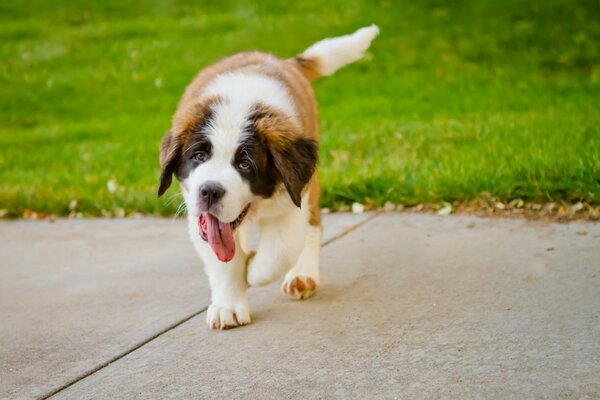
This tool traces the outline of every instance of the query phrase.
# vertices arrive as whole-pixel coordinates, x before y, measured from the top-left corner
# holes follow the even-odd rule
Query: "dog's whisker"
[[[180,194],[176,193],[172,193],[174,194],[171,194],[166,198],[165,203],[168,206],[181,199]]]
[[[186,212],[186,205],[184,200],[182,200],[182,201],[179,205],[175,213],[174,218],[175,219],[179,218],[183,213],[185,210]]]

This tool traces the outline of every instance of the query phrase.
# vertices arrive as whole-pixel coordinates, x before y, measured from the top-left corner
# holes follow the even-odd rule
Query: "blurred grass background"
[[[505,200],[517,199],[600,203],[600,1],[588,0],[369,1],[224,1],[204,2],[145,0],[127,3],[119,1],[0,1],[0,208],[5,216],[20,216],[26,209],[61,215],[69,214],[69,204],[85,215],[111,215],[134,212],[172,214],[180,201],[174,189],[164,199],[156,200],[159,140],[168,128],[180,94],[199,69],[229,54],[253,48],[286,57],[293,56],[321,38],[349,33],[362,26],[376,22],[382,30],[365,59],[315,84],[322,116],[322,151],[320,172],[323,188],[322,206],[334,207],[356,201],[380,206],[386,201],[409,204],[472,199],[486,192]]]

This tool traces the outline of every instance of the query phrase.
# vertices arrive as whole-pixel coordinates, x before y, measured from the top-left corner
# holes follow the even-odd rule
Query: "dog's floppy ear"
[[[162,170],[160,177],[160,183],[158,193],[159,197],[169,188],[172,182],[173,174],[177,172],[182,161],[182,155],[183,145],[189,135],[194,129],[198,129],[205,124],[210,119],[212,112],[210,106],[221,100],[216,96],[212,96],[197,101],[190,105],[180,108],[176,113],[173,119],[172,129],[165,134],[160,145],[160,163]]]
[[[277,171],[289,194],[292,200],[297,207],[301,207],[301,194],[303,189],[311,178],[316,168],[318,157],[318,147],[315,140],[307,138],[297,138],[295,139],[287,140],[283,143],[276,144],[272,143],[268,145]]]
[[[172,178],[178,167],[181,160],[181,145],[177,139],[173,134],[172,131],[168,131],[163,138],[160,145],[160,164],[162,169],[160,177],[160,183],[158,191],[159,198],[170,186],[172,182]]]
[[[293,202],[297,207],[301,207],[301,197],[302,191],[311,178],[316,168],[318,157],[318,145],[316,139],[304,137],[299,133],[298,129],[289,118],[276,109],[264,104],[256,104],[250,119],[253,123],[255,130],[265,142],[272,157],[277,173],[285,186]]]

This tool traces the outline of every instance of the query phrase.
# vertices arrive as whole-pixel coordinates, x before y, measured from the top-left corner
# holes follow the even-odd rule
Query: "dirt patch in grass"
[[[409,206],[387,203],[382,207],[376,207],[355,203],[351,206],[341,206],[333,211],[350,211],[357,213],[373,210],[388,212],[406,212],[436,214],[444,216],[453,214],[474,215],[481,217],[496,217],[559,222],[584,221],[600,221],[600,206],[589,204],[585,202],[578,202],[573,204],[549,202],[545,203],[528,202],[518,199],[505,203],[493,197],[482,197],[467,201],[444,202],[436,204],[420,204]],[[322,210],[327,213],[333,210],[327,208]]]
[[[346,212],[361,213],[369,211],[418,213],[435,214],[445,216],[453,214],[470,215],[475,215],[479,217],[496,217],[535,220],[541,220],[555,222],[588,221],[600,221],[600,206],[589,204],[585,202],[578,202],[573,204],[549,202],[545,203],[528,202],[518,199],[505,203],[494,197],[487,196],[467,201],[444,202],[436,204],[420,204],[408,206],[388,202],[382,207],[378,207],[368,204],[354,203],[350,205],[341,205],[334,209],[328,208],[323,208],[322,213],[326,214],[334,212]],[[11,215],[5,209],[0,209],[0,220],[5,219],[49,220],[53,221],[57,219],[57,215],[27,209],[19,216]],[[127,213],[121,209],[119,213],[103,215],[107,218],[140,218],[146,216],[161,216],[163,215],[135,212]],[[84,214],[73,209],[67,218],[74,219],[79,219],[93,216]]]

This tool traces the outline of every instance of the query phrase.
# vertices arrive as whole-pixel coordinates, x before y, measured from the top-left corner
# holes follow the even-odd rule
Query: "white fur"
[[[206,128],[207,134],[212,144],[212,153],[210,159],[196,167],[183,182],[183,186],[188,190],[183,194],[189,214],[197,218],[200,212],[199,207],[199,189],[204,182],[211,181],[218,182],[225,188],[226,192],[220,203],[221,207],[216,215],[222,222],[233,222],[254,198],[249,185],[241,176],[232,163],[236,151],[243,136],[246,114],[232,118],[231,108],[236,108],[236,102],[227,102],[223,101],[213,106],[215,117],[213,123]]]
[[[261,75],[244,73],[229,73],[218,76],[202,93],[202,97],[218,96],[221,100],[214,104],[212,122],[204,129],[212,144],[212,156],[192,171],[182,183],[184,198],[187,206],[189,235],[197,251],[203,260],[210,284],[212,301],[207,313],[207,322],[211,328],[221,329],[250,323],[246,273],[248,257],[245,242],[246,220],[234,233],[236,251],[234,259],[227,263],[219,261],[208,243],[201,239],[198,226],[199,204],[199,188],[206,181],[217,181],[227,190],[220,203],[223,207],[215,214],[222,222],[234,221],[248,204],[252,204],[247,220],[254,216],[261,229],[261,238],[257,254],[252,264],[258,266],[250,269],[257,274],[261,273],[269,277],[260,279],[261,283],[280,277],[293,266],[302,250],[308,218],[308,197],[304,195],[302,208],[296,208],[282,184],[272,198],[265,199],[255,196],[232,164],[232,159],[247,130],[248,118],[254,104],[259,102],[281,110],[297,123],[296,107],[284,85],[277,81]]]
[[[296,121],[296,107],[285,87],[282,83],[268,77],[256,74],[242,73],[227,73],[219,76],[203,91],[202,97],[220,96],[221,101],[213,105],[214,117],[211,124],[205,129],[211,141],[213,150],[211,158],[197,168],[183,181],[184,193],[188,213],[195,217],[199,215],[198,201],[199,197],[198,192],[201,185],[208,180],[218,182],[226,188],[226,193],[221,202],[222,206],[217,216],[222,222],[233,222],[248,204],[257,198],[251,193],[249,185],[241,177],[232,164],[232,160],[239,143],[243,140],[248,116],[256,103],[263,103],[283,111],[288,115],[292,121]]]
[[[284,187],[280,185],[274,195],[269,200],[255,196],[232,164],[235,151],[245,134],[252,106],[259,102],[276,108],[288,115],[292,123],[298,123],[297,108],[282,82],[257,74],[235,72],[220,75],[201,93],[201,97],[218,96],[221,100],[213,106],[214,117],[211,124],[205,128],[212,144],[212,157],[197,167],[182,183],[183,192],[188,211],[188,222],[189,234],[195,248],[203,260],[211,288],[211,304],[207,312],[207,323],[211,328],[222,329],[250,323],[250,313],[247,290],[248,284],[257,286],[267,284],[285,275],[282,288],[284,292],[297,298],[304,298],[311,295],[319,281],[319,255],[321,236],[321,227],[309,225],[309,191],[303,194],[301,208],[296,207]],[[247,204],[252,204],[246,220],[235,230],[236,254],[229,263],[220,262],[208,243],[200,238],[198,224],[198,192],[201,185],[208,180],[217,182],[224,186],[226,193],[220,202],[222,206],[216,215],[222,222],[230,222],[236,219]],[[345,65],[360,59],[379,30],[373,25],[346,36],[321,41],[308,48],[302,56],[318,58],[323,75],[329,75]],[[260,238],[255,258],[248,264],[248,251],[245,244],[246,226],[252,217],[257,223],[260,231]],[[303,281],[306,288],[311,284],[310,289],[298,290],[298,280]]]
[[[234,235],[236,243],[236,252],[234,258],[228,263],[224,263],[218,260],[208,243],[200,238],[197,218],[188,215],[188,230],[191,241],[204,262],[205,271],[208,276],[211,289],[211,304],[207,312],[207,322],[210,327],[216,329],[223,329],[251,323],[247,291],[246,274],[246,266],[247,256],[241,245],[238,232]]]
[[[297,277],[305,282],[310,278],[318,284],[320,278],[319,265],[320,258],[321,236],[322,236],[321,227],[313,226],[308,226],[303,243],[302,251],[293,268],[286,273],[282,286],[282,291],[285,291],[286,286],[292,283]],[[312,295],[312,291],[295,292],[289,293],[299,299]]]
[[[235,232],[236,254],[228,264],[219,261],[208,244],[199,236],[197,216],[188,216],[188,231],[195,248],[203,260],[211,288],[211,304],[207,312],[207,324],[213,329],[222,329],[251,323],[247,286],[261,286],[278,279],[285,273],[283,287],[297,277],[305,280],[310,277],[314,282],[319,283],[319,255],[321,234],[320,227],[310,226],[309,221],[308,205],[309,191],[302,197],[302,208],[295,207],[284,188],[280,187],[279,191],[270,199],[255,200],[253,216],[259,227],[260,237],[256,255],[249,265],[245,243],[246,228],[249,221],[245,221]],[[307,291],[302,294],[291,294],[298,298],[308,297],[312,292]]]
[[[247,114],[248,109],[257,102],[261,102],[279,109],[291,116],[297,116],[297,109],[285,86],[280,82],[264,75],[249,73],[233,72],[220,75],[201,93],[203,97],[219,96],[231,101],[227,116],[239,121],[240,118],[244,118]]]
[[[262,286],[272,282],[285,274],[296,262],[304,245],[309,218],[308,205],[308,191],[302,198],[301,208],[296,207],[291,201],[286,191],[282,190],[270,199],[262,200],[259,206],[262,211],[256,218],[260,232],[260,236],[256,255],[248,267],[248,283],[252,286]]]
[[[320,64],[320,71],[322,75],[327,76],[332,74],[342,67],[361,59],[373,40],[379,33],[379,28],[375,25],[362,28],[351,34],[339,37],[325,39],[318,42],[309,47],[302,55],[304,58],[314,58],[319,60]]]

